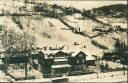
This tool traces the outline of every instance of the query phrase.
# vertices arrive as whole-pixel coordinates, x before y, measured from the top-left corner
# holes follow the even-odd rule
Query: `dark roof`
[[[58,52],[53,55],[64,53],[62,54],[69,54],[62,51],[58,51]]]
[[[82,55],[87,56],[83,51],[77,51],[73,53],[72,52],[72,57],[76,57],[78,54],[82,53]]]

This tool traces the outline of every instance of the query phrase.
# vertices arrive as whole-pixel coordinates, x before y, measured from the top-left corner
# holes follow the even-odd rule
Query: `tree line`
[[[29,35],[27,32],[23,32],[23,34],[17,33],[12,29],[8,30],[6,26],[4,25],[0,25],[0,37],[1,45],[4,50],[5,54],[13,55],[13,54],[17,53],[26,52],[24,51],[29,52],[34,51],[35,45],[35,38],[34,37]]]

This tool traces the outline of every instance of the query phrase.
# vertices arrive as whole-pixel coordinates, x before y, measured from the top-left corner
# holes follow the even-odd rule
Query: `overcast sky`
[[[55,3],[60,5],[71,6],[77,8],[81,10],[82,9],[90,9],[99,7],[107,5],[118,4],[127,4],[127,0],[125,1],[120,1],[122,0],[118,1],[108,1],[110,0],[106,1],[101,1],[103,0],[97,1],[90,1],[92,0],[88,1],[90,0],[86,1],[77,1],[73,0],[75,1],[71,0],[64,0],[66,1],[62,0],[55,0],[57,1],[53,0],[48,0],[50,1],[46,0],[36,0],[34,1],[45,2],[52,4],[54,3],[55,5]],[[10,5],[8,4],[13,5],[12,3],[10,4],[9,2],[13,0],[0,0],[0,4],[4,2],[4,3]],[[20,0],[22,1],[24,0]],[[16,6],[16,3],[15,4]]]
[[[119,4],[127,4],[127,1],[46,1],[49,3],[56,3],[62,5],[71,6],[79,9],[83,9],[83,8],[87,9],[91,9],[95,7],[95,8],[98,7],[106,5]]]

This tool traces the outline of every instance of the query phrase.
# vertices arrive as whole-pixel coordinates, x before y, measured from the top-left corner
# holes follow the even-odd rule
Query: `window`
[[[62,62],[62,64],[65,64],[65,62]]]
[[[58,63],[54,62],[54,66],[55,65]]]
[[[86,61],[83,59],[82,62],[83,63]]]
[[[58,57],[58,55],[55,56]]]
[[[81,69],[83,69],[83,66],[81,66]]]
[[[82,57],[82,54],[80,54],[80,57]]]
[[[59,62],[59,65],[63,64],[61,63],[63,62]]]
[[[79,64],[79,60],[77,60],[77,64]]]

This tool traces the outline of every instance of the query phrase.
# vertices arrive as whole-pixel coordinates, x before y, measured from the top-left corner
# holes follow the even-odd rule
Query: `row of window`
[[[69,63],[66,61],[57,61],[59,62],[54,62],[54,65],[58,65],[67,64]]]
[[[59,54],[61,55],[56,55],[53,57],[67,57],[67,55],[63,54]]]
[[[81,60],[77,60],[77,64],[81,63],[85,63],[85,60],[83,59]]]
[[[59,74],[63,73],[66,73],[70,70],[68,69],[63,69],[65,68],[61,69],[54,69],[54,73],[61,73]]]

